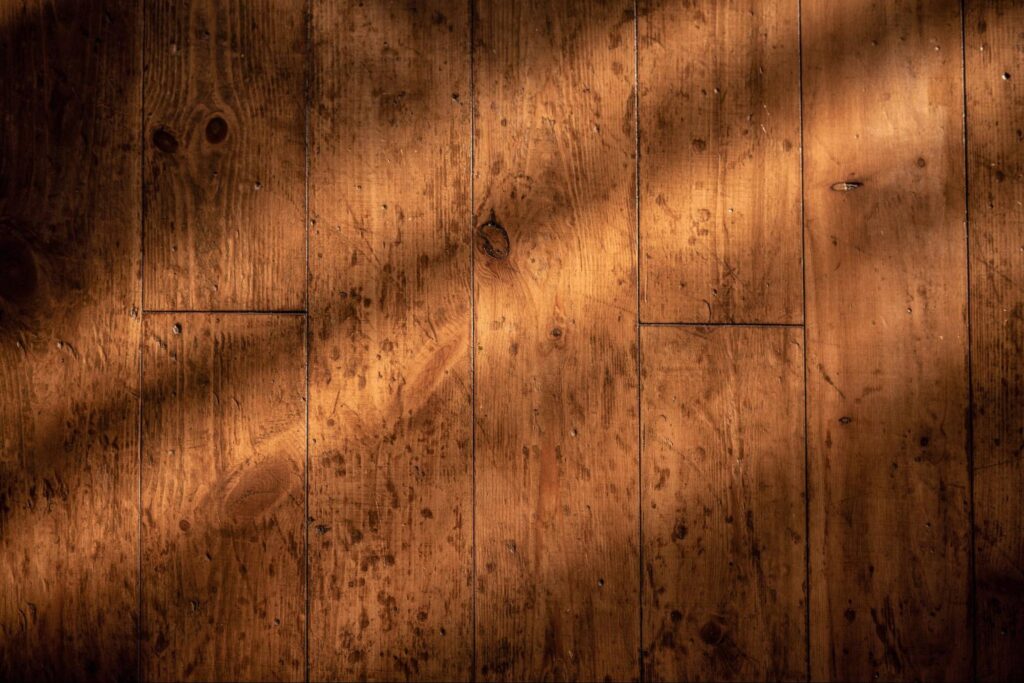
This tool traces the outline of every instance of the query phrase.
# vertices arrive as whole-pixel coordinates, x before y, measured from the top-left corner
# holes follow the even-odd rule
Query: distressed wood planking
[[[307,60],[305,0],[286,0],[252,3],[235,0],[196,0],[190,3],[162,0],[146,3],[145,74],[145,305],[147,309],[302,309],[305,304],[305,116]]]
[[[140,10],[137,3],[8,2],[0,3],[0,64],[4,93],[0,101],[0,680],[130,680],[136,676],[138,477],[139,187]]]
[[[797,0],[705,0],[683,3],[642,0],[639,29],[641,244],[641,318],[646,322],[802,322],[799,40]]]
[[[191,315],[147,314],[144,332],[143,470],[142,669],[145,680],[302,680],[305,674],[304,535],[305,397],[304,318],[285,315]]]
[[[409,3],[387,0],[380,2],[314,2],[313,25],[315,67],[312,120],[310,251],[311,255],[310,570],[311,589],[310,662],[312,680],[467,680],[471,673],[472,474],[471,470],[469,141],[470,119],[468,4],[455,0]]]
[[[1024,4],[1010,0],[983,2],[972,0],[966,4],[966,66],[971,284],[971,316],[974,420],[974,479],[977,607],[977,674],[980,681],[1010,680],[1024,676],[1024,509],[1020,501],[1024,485],[1024,345],[1024,243],[1020,228],[1024,220],[1024,95],[1020,82],[1024,75]]]
[[[805,680],[806,651],[803,363],[802,331],[796,328],[656,328],[642,330],[643,516],[645,680]]]
[[[803,4],[810,518],[811,680],[965,680],[970,676],[969,581],[970,540],[966,432],[967,411],[963,111],[960,4],[944,0],[910,3],[833,2],[814,0]]]
[[[5,98],[0,118],[0,677],[132,679],[136,670],[139,132],[147,145],[148,306],[302,308],[302,85],[307,67],[302,3],[149,5],[147,123],[138,120],[141,7],[10,2],[0,12]],[[808,218],[814,678],[959,678],[967,675],[966,458],[962,450],[965,386],[960,213],[958,19],[954,2],[806,4],[808,90]],[[387,1],[367,8],[319,6],[322,93],[320,202],[312,235],[325,273],[313,273],[324,319],[310,341],[320,361],[321,413],[312,437],[322,496],[309,530],[325,575],[314,617],[313,677],[442,678],[469,676],[469,294],[465,180],[469,102],[465,3],[430,9]],[[620,101],[580,77],[595,43],[631,40],[627,22],[607,34],[582,1],[570,8],[483,8],[478,67],[486,77],[479,115],[477,298],[482,385],[478,438],[489,448],[480,507],[489,556],[481,556],[477,644],[484,678],[598,676],[604,650],[632,647],[634,604],[623,603],[614,620],[588,615],[593,567],[623,559],[614,543],[635,520],[621,491],[548,489],[545,474],[595,462],[630,445],[624,429],[603,440],[574,426],[601,401],[584,400],[602,356],[565,334],[578,319],[609,314],[586,299],[630,249],[585,228],[621,220],[602,203],[621,189],[611,158],[630,147],[604,125],[582,144],[595,112],[619,111]],[[147,340],[146,503],[146,564],[145,673],[152,678],[301,678],[302,591],[301,580],[302,318],[202,318],[215,343],[181,319],[183,335],[159,329],[173,319],[154,315]],[[796,125],[771,104],[765,130],[742,135],[761,98],[791,95],[795,45],[789,5],[731,2],[672,9],[641,2],[640,48],[645,268],[642,311],[650,321],[705,317],[709,307],[661,285],[684,272],[712,290],[712,321],[799,320],[799,288],[780,293],[777,274],[800,262],[772,251],[788,249],[787,201],[795,156],[770,124]],[[1006,0],[968,3],[967,31],[978,594],[978,669],[981,680],[1005,680],[1020,671],[1019,377],[1020,161],[1020,9]],[[719,583],[755,555],[714,535],[736,566],[704,581],[723,600],[750,600],[746,621],[734,626],[724,608],[705,621],[690,619],[713,601],[694,589],[710,553],[668,566],[677,526],[648,510],[645,555],[686,578],[648,584],[645,635],[649,678],[785,676],[801,645],[784,653],[747,628],[785,612]],[[743,337],[745,330],[647,330],[645,499],[667,515],[676,498],[657,499],[665,429],[655,418],[673,406],[674,385],[707,408],[694,347],[714,364],[732,352],[709,339]],[[174,460],[164,438],[212,453],[246,430],[279,432],[234,445],[256,455],[288,452],[245,471],[216,472],[213,457]],[[596,534],[594,557],[574,521],[554,520],[552,494],[573,511],[594,501],[627,514]],[[706,227],[707,260],[665,226],[700,229],[701,207],[733,236]],[[219,402],[203,377],[219,375],[261,412]],[[793,403],[783,400],[748,413],[764,429],[780,430]],[[714,380],[740,396],[763,367],[715,373]],[[689,481],[678,512],[692,509],[722,481]],[[230,147],[246,114],[262,142]],[[231,550],[217,570],[205,569],[205,542]],[[696,101],[688,78],[728,83]],[[537,433],[537,473],[515,436]],[[264,565],[266,533],[291,570]],[[565,422],[580,450],[548,448]],[[224,142],[203,137],[214,114],[228,122]],[[426,211],[441,227],[429,235],[406,227]],[[730,471],[729,496],[761,490]],[[532,523],[558,545],[516,540]],[[195,493],[170,468],[197,466]],[[600,105],[578,107],[575,87],[602,96]],[[699,423],[671,432],[674,445],[702,429]],[[579,633],[599,635],[589,644],[559,647]],[[618,469],[597,482],[606,487],[628,480]],[[678,221],[674,202],[683,202],[697,219]],[[751,287],[736,278],[776,268]],[[772,555],[757,523],[760,563]],[[631,81],[631,56],[611,63]],[[512,569],[526,544],[535,563]],[[635,658],[611,676],[635,678]],[[772,633],[782,639],[802,625],[786,622]],[[653,375],[682,378],[660,389]],[[283,411],[272,392],[291,392]],[[548,326],[545,305],[563,318]],[[397,479],[388,466],[411,462]]]
[[[639,676],[638,447],[635,226],[634,22],[632,1],[547,3],[536,0],[522,3],[480,2],[476,8],[474,57],[477,100],[475,108],[476,320],[476,535],[477,675],[484,680],[630,680]]]

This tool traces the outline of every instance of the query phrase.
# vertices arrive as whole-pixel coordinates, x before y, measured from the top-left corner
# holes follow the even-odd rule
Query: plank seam
[[[802,0],[797,0],[798,97],[799,103],[800,169],[801,280],[802,284],[802,325],[803,393],[804,488],[805,546],[804,550],[805,576],[805,608],[804,612],[805,640],[805,672],[807,681],[812,681],[811,666],[811,570],[810,547],[810,486],[808,376],[807,279],[806,221],[804,121],[803,41],[802,22]]]
[[[186,309],[144,309],[142,313],[147,314],[161,315],[168,314],[191,315],[209,315],[216,314],[231,315],[235,314],[242,315],[295,315],[308,316],[308,310],[304,309],[272,310],[242,309],[212,309],[208,310]]]
[[[306,0],[304,7],[305,34],[306,42],[304,95],[304,215],[303,222],[305,247],[304,338],[305,366],[305,421],[304,514],[303,525],[304,547],[304,607],[305,611],[304,636],[304,679],[308,683],[311,677],[310,644],[310,563],[309,536],[310,514],[310,441],[309,416],[311,392],[310,381],[310,318],[309,314],[310,300],[310,185],[311,89],[311,75],[313,67],[312,28],[312,0]]]
[[[974,405],[971,282],[971,260],[969,172],[967,77],[966,50],[966,1],[960,1],[961,26],[961,55],[963,103],[962,120],[962,132],[964,177],[965,290],[967,347],[966,363],[967,387],[966,449],[968,492],[968,509],[970,549],[968,563],[968,616],[970,631],[970,668],[972,680],[978,681],[977,664],[977,591],[976,568],[976,545],[974,479]]]
[[[146,120],[145,116],[146,46],[146,3],[140,3],[138,23],[140,33],[138,63],[140,68],[139,95],[139,198],[139,270],[138,274],[139,288],[138,368],[137,443],[138,450],[137,497],[138,515],[137,524],[138,544],[137,577],[137,622],[136,626],[137,680],[143,680],[143,543],[143,444],[144,370],[145,298],[145,233],[146,211],[145,174],[145,134]]]
[[[476,381],[477,377],[476,366],[475,254],[474,235],[476,222],[475,205],[475,131],[476,109],[475,52],[475,0],[468,0],[468,28],[467,32],[469,77],[469,222],[469,262],[470,276],[469,280],[470,328],[469,332],[470,354],[471,432],[470,436],[471,456],[471,504],[472,508],[471,523],[471,658],[470,681],[476,681],[477,663],[477,580],[476,495],[477,491],[476,468],[476,412],[477,400]]]
[[[804,328],[804,323],[746,322],[705,322],[687,321],[685,322],[638,322],[639,327],[756,327],[779,328]]]
[[[641,143],[640,112],[639,59],[639,0],[633,0],[634,19],[634,98],[635,156],[634,189],[635,193],[636,271],[636,338],[637,420],[638,516],[637,521],[638,529],[638,665],[640,682],[645,680],[645,651],[643,621],[644,617],[643,605],[644,587],[643,493],[644,481],[643,477],[642,404],[641,286],[642,279],[640,274],[641,262],[641,190],[640,165]]]

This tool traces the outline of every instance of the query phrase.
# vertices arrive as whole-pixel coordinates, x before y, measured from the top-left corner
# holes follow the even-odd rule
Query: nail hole
[[[833,184],[831,187],[832,191],[844,192],[856,190],[862,187],[863,183],[856,181],[844,181]]]

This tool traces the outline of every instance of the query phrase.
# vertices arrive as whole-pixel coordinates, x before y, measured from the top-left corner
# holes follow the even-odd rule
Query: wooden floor
[[[109,680],[1020,680],[1024,673],[1024,6],[1020,0],[208,0],[0,0],[0,679]]]

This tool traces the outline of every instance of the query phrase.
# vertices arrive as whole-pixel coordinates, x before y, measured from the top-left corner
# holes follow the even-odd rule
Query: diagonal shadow
[[[0,224],[3,230],[2,316],[0,323],[5,368],[24,368],[30,364],[95,363],[118,377],[113,386],[52,387],[46,399],[65,393],[45,424],[44,437],[8,436],[7,430],[32,420],[25,409],[35,376],[15,381],[5,369],[5,395],[17,397],[3,402],[4,480],[10,483],[0,507],[0,528],[4,541],[23,548],[43,537],[66,538],[55,526],[33,526],[42,506],[76,507],[87,500],[91,489],[75,493],[73,485],[87,480],[75,472],[88,466],[88,451],[66,433],[79,415],[90,415],[86,423],[97,432],[120,432],[124,438],[113,455],[102,449],[112,467],[98,476],[114,478],[129,501],[134,478],[130,423],[134,421],[136,398],[123,394],[136,377],[129,357],[114,362],[83,353],[83,338],[108,349],[111,341],[88,334],[98,320],[110,320],[115,309],[125,322],[114,325],[121,339],[137,340],[137,297],[123,294],[135,291],[134,224],[123,220],[128,207],[107,205],[124,178],[114,176],[76,205],[64,203],[84,177],[97,177],[103,165],[95,155],[82,155],[81,166],[63,164],[78,150],[115,149],[116,143],[77,121],[89,121],[114,102],[133,101],[128,94],[138,83],[115,83],[117,90],[86,91],[78,82],[90,81],[59,69],[47,92],[34,94],[35,74],[25,73],[14,79],[16,96],[4,107],[5,125],[10,129],[0,167]],[[103,628],[76,632],[74,645],[61,644],[67,635],[57,617],[67,596],[43,582],[34,608],[16,607],[24,615],[43,614],[14,628],[2,661],[7,671],[37,670],[41,677],[134,677],[132,648],[123,639],[134,638],[134,624],[128,633],[98,612],[100,606],[118,604],[123,625],[136,618],[129,586],[106,594],[87,588],[81,594],[95,603],[89,613]],[[134,15],[129,11],[91,12],[60,2],[47,5],[37,17],[28,10],[4,21],[3,74],[18,73],[14,55],[46,55],[59,44],[58,64],[76,64],[78,54],[94,39],[121,39],[128,60],[139,41],[132,35]],[[579,154],[592,162],[583,167],[598,200],[583,197],[583,210],[598,215],[605,195],[618,181],[604,175],[600,148]],[[578,219],[579,204],[567,203],[531,226],[507,226],[515,244],[531,240],[535,234]],[[243,380],[258,383],[273,375],[276,358],[295,350],[279,347],[268,337],[266,373]],[[92,505],[81,515],[67,518],[71,528],[83,530],[104,514],[103,505]],[[465,245],[455,250],[442,248],[427,261],[442,269],[447,259],[466,259]],[[417,271],[419,254],[391,260],[393,271]],[[537,51],[538,68],[555,68],[560,61],[558,55]],[[352,154],[371,153],[373,139],[353,138]],[[135,130],[123,135],[127,156],[138,155]],[[56,328],[74,332],[75,340],[57,349]],[[475,208],[478,218],[488,215],[490,198],[483,195]],[[876,27],[850,26],[867,40],[876,34]],[[347,66],[372,70],[376,62],[370,57]],[[879,206],[902,201],[900,192],[879,199]],[[132,566],[131,558],[117,558],[118,573]],[[386,275],[365,285],[381,292]],[[144,404],[154,396],[148,385],[141,388]],[[119,254],[132,254],[129,265],[118,263]],[[49,644],[33,638],[32,629],[50,639]],[[48,159],[34,158],[40,148],[48,150]],[[656,109],[663,103],[654,100],[640,105]],[[430,45],[416,48],[429,59]],[[386,306],[387,296],[375,296],[379,306]],[[45,567],[32,566],[32,570],[47,575]],[[63,377],[81,376],[72,368]],[[30,532],[15,532],[22,526],[35,528]],[[501,653],[500,642],[488,646]],[[125,171],[137,183],[135,171]],[[595,38],[584,32],[581,41]],[[453,361],[467,364],[468,356]]]

